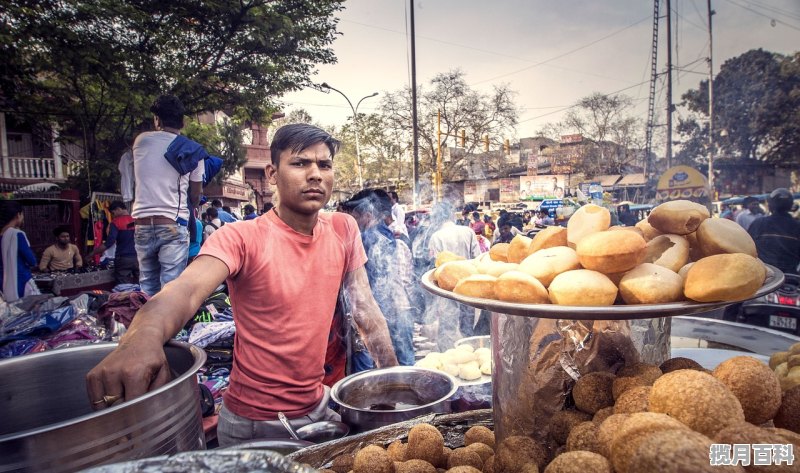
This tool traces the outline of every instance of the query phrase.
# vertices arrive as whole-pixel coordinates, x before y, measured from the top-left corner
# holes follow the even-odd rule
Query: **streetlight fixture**
[[[322,89],[332,90],[340,94],[346,100],[350,107],[353,114],[354,128],[356,147],[357,168],[357,172],[359,187],[359,189],[363,189],[363,182],[362,167],[360,155],[359,130],[357,110],[361,102],[366,99],[377,96],[379,92],[375,92],[370,95],[364,96],[357,102],[355,108],[349,98],[341,91],[331,86],[326,82],[324,82],[320,85]]]

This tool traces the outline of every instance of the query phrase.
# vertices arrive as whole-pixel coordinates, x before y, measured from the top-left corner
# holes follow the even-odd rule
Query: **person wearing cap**
[[[758,199],[749,195],[743,201],[743,209],[739,212],[735,218],[735,221],[746,230],[748,230],[750,226],[755,220],[764,216],[764,212],[759,203]]]
[[[138,311],[116,349],[86,375],[88,398],[94,409],[103,409],[120,400],[129,401],[166,384],[172,375],[162,346],[175,335],[222,282],[227,282],[236,330],[229,387],[224,396],[217,429],[218,444],[223,448],[258,438],[288,438],[289,434],[278,420],[278,413],[284,413],[295,428],[321,420],[338,420],[340,416],[329,408],[330,389],[323,385],[327,343],[340,288],[366,346],[379,368],[398,365],[385,320],[373,297],[365,269],[366,257],[356,221],[347,214],[321,212],[331,195],[334,183],[333,159],[340,143],[324,130],[305,124],[290,124],[275,131],[271,145],[271,161],[266,167],[266,175],[281,197],[276,207],[258,218],[220,227],[204,243],[198,256],[179,277],[168,283]]]
[[[65,227],[58,227],[53,230],[53,234],[56,238],[56,243],[46,248],[39,264],[39,270],[43,272],[64,271],[83,267],[83,261],[79,250],[77,246],[71,242],[71,235],[69,229]]]
[[[771,214],[753,221],[748,230],[755,243],[759,258],[764,262],[774,266],[786,273],[797,274],[800,261],[800,223],[789,214],[793,204],[793,194],[785,188],[778,188],[771,193],[767,202]]]
[[[155,131],[144,132],[137,136],[132,147],[135,188],[135,197],[131,214],[134,220],[135,246],[139,265],[141,290],[151,296],[159,292],[165,284],[177,278],[187,266],[190,232],[188,227],[190,218],[196,204],[190,206],[187,201],[199,203],[204,171],[204,160],[200,159],[193,171],[181,175],[165,157],[170,146],[179,136],[183,127],[184,106],[176,96],[162,95],[157,98],[150,109],[154,116]]]

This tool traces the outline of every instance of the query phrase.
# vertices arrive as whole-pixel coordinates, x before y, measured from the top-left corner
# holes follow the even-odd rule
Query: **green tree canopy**
[[[0,49],[4,71],[0,81],[2,108],[33,122],[57,124],[65,137],[73,137],[83,144],[86,162],[116,160],[137,131],[149,127],[149,105],[159,93],[174,93],[183,100],[189,114],[219,109],[238,118],[238,124],[246,120],[265,121],[276,107],[276,99],[286,92],[302,88],[313,74],[315,65],[336,62],[330,47],[337,33],[334,13],[342,8],[342,0],[225,0],[202,2],[190,0],[9,0],[0,11]]]
[[[796,163],[800,152],[800,52],[787,56],[756,49],[726,61],[714,79],[714,121],[716,154],[738,158],[756,159],[777,164]],[[679,123],[678,131],[683,139],[683,146],[678,156],[680,161],[702,163],[706,160],[708,149],[708,80],[703,80],[697,89],[690,90],[683,95],[683,104],[694,114]]]

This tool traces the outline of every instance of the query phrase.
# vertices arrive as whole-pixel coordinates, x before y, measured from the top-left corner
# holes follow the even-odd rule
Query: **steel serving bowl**
[[[192,450],[205,449],[196,373],[205,361],[205,353],[197,347],[185,343],[170,341],[164,348],[168,363],[175,377],[171,382],[136,399],[96,412],[92,410],[86,391],[85,374],[117,347],[115,343],[96,344],[50,351],[0,361],[0,400],[0,472],[17,471],[75,471],[102,464]]]
[[[407,420],[429,413],[450,413],[450,400],[458,389],[458,383],[453,377],[443,372],[417,367],[401,366],[388,368],[371,370],[351,375],[339,381],[333,386],[331,394],[333,400],[339,404],[342,421],[351,426],[354,431],[360,432]]]
[[[729,306],[731,302],[702,303],[687,301],[659,304],[647,304],[617,305],[598,307],[557,305],[553,304],[524,304],[464,296],[441,288],[432,280],[433,269],[422,275],[421,283],[424,288],[433,294],[450,299],[475,308],[488,310],[493,312],[512,315],[553,319],[586,320],[626,320],[698,314]],[[764,284],[751,298],[757,298],[775,291],[783,284],[784,274],[774,266],[765,264],[767,274]]]

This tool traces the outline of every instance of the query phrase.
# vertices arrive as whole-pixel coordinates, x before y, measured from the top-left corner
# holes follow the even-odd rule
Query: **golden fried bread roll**
[[[610,223],[610,213],[608,209],[594,204],[588,204],[579,208],[570,218],[567,225],[567,236],[568,246],[575,249],[579,241],[587,235],[609,229]]]
[[[458,294],[471,297],[490,299],[496,299],[495,290],[494,286],[496,285],[497,278],[493,276],[482,274],[475,274],[461,279],[452,291]]]
[[[613,305],[618,292],[617,288],[609,278],[600,272],[583,269],[564,272],[555,277],[548,288],[550,301],[555,304],[562,305],[585,306],[608,306]]]
[[[490,258],[495,261],[508,262],[508,252],[510,244],[506,243],[497,243],[492,246],[489,251]]]
[[[684,293],[687,298],[700,302],[725,302],[743,300],[751,298],[763,284],[766,277],[766,269],[761,261],[748,255],[740,253],[722,254],[705,257],[694,263],[687,273],[684,285]]]
[[[604,231],[587,235],[578,243],[576,251],[580,262],[584,268],[605,273],[616,273],[629,270],[638,265],[644,257],[647,244],[642,236],[635,232],[629,231]]]
[[[683,236],[671,234],[664,234],[654,238],[647,243],[646,253],[643,262],[648,263],[653,263],[669,269],[674,272],[678,271],[689,262],[689,254],[690,250],[689,241]]]
[[[502,301],[522,303],[544,304],[549,303],[549,297],[547,289],[543,286],[539,280],[529,274],[519,271],[511,271],[505,273],[498,277],[494,287],[497,298]]]
[[[452,261],[444,263],[443,265],[434,272],[434,278],[438,286],[443,289],[450,291],[454,289],[459,280],[471,275],[478,274],[477,268],[469,261],[464,260],[462,261]]]
[[[669,233],[681,235],[685,235],[694,232],[704,220],[709,218],[710,214],[708,210],[705,206],[686,200],[676,200],[663,203],[654,208],[648,218],[648,223],[662,233]]]
[[[508,263],[519,263],[532,252],[530,250],[530,246],[532,239],[518,233],[512,240],[509,245],[507,256]]]
[[[649,223],[648,219],[644,219],[636,223],[635,227],[642,231],[642,234],[646,241],[650,241],[657,236],[661,235],[663,233],[656,229]]]
[[[454,253],[450,251],[445,250],[437,254],[435,261],[435,267],[437,268],[446,262],[451,261],[464,260],[465,258]]]
[[[496,261],[487,258],[478,263],[477,270],[478,268],[478,273],[491,275],[497,277],[506,272],[517,270],[519,266],[517,263],[511,263]]]
[[[607,230],[612,231],[621,231],[619,230],[632,231],[636,233],[637,233],[644,238],[644,233],[642,229],[635,226],[623,226],[615,225],[617,226],[612,226]]]
[[[673,271],[665,267],[651,263],[644,263],[629,271],[623,276],[619,284],[619,291],[626,304],[654,304],[674,302],[683,300],[683,278]]]
[[[519,266],[519,270],[531,275],[540,281],[546,288],[551,282],[557,275],[566,271],[580,268],[580,265],[577,254],[571,247],[560,246],[540,250],[534,253],[521,262]]]
[[[701,223],[697,230],[696,235],[700,251],[703,256],[710,256],[715,254],[734,253],[743,253],[757,258],[756,246],[753,239],[745,229],[735,222],[724,218],[709,218]]]
[[[541,249],[559,246],[567,246],[567,228],[559,226],[548,226],[548,227],[540,231],[533,237],[530,248],[531,254]]]

